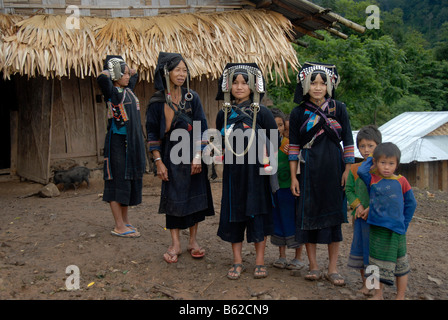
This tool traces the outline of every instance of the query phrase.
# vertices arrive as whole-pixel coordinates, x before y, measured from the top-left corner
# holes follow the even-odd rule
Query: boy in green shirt
[[[366,286],[365,269],[369,264],[369,226],[366,221],[369,210],[369,194],[365,183],[358,176],[357,171],[361,163],[356,163],[351,166],[346,185],[346,193],[347,199],[352,210],[354,231],[352,243],[348,262],[348,266],[360,270],[363,283],[363,288],[359,291],[368,296],[370,291]],[[360,129],[356,138],[357,147],[364,159],[367,159],[370,154],[372,154],[377,145],[382,142],[382,137],[381,133],[376,126],[368,125]]]

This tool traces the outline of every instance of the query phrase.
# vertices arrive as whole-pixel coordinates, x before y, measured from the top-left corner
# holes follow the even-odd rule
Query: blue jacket
[[[370,208],[367,223],[387,228],[399,234],[405,234],[416,209],[417,203],[410,185],[406,178],[400,175],[387,178],[370,171],[373,162],[371,156],[358,168],[358,176],[366,183],[370,197]]]

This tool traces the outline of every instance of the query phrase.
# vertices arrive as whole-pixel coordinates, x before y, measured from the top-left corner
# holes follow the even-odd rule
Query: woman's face
[[[312,98],[319,101],[325,98],[327,91],[327,86],[320,74],[317,74],[314,80],[310,84],[309,94],[311,98]]]
[[[176,86],[182,86],[186,79],[188,74],[186,64],[181,60],[177,66],[172,70],[169,72],[169,76],[171,83],[172,83]]]
[[[249,99],[250,95],[251,92],[248,84],[245,80],[243,76],[244,75],[239,74],[235,79],[232,84],[231,92],[237,102],[241,102]]]
[[[130,70],[128,66],[126,65],[124,74],[123,75],[120,79],[116,81],[116,84],[123,88],[128,86],[129,85],[130,75]]]

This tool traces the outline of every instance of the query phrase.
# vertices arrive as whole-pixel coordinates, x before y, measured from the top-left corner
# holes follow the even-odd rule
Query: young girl
[[[289,142],[289,138],[284,136],[285,127],[285,116],[279,109],[271,109],[278,127],[279,133],[281,138],[281,142],[278,154],[278,169],[277,173],[279,184],[279,188],[274,195],[274,206],[273,210],[274,228],[274,233],[271,237],[271,243],[279,248],[279,258],[273,264],[273,266],[281,269],[300,270],[305,264],[300,260],[303,246],[295,241],[295,199],[291,192],[290,187],[291,182],[288,156]],[[286,258],[286,247],[295,249],[295,258],[289,261]]]
[[[115,223],[115,227],[110,234],[117,236],[131,238],[139,237],[141,235],[130,222],[128,215],[128,207],[140,204],[142,200],[142,179],[145,168],[145,157],[143,133],[141,127],[139,101],[133,92],[138,78],[136,70],[130,69],[121,56],[107,56],[104,68],[97,80],[108,106],[108,122],[104,150],[104,187],[103,200],[109,202]]]
[[[335,65],[306,62],[298,74],[298,81],[294,101],[299,104],[291,113],[290,120],[290,141],[289,154],[291,181],[291,190],[294,196],[298,197],[296,209],[296,241],[305,244],[309,262],[309,271],[304,279],[311,280],[319,280],[322,276],[317,259],[317,244],[324,244],[328,246],[328,271],[324,276],[335,285],[345,285],[344,279],[337,269],[337,263],[339,252],[339,244],[342,240],[342,233],[341,224],[347,221],[347,209],[344,191],[346,181],[351,165],[354,161],[354,145],[348,112],[345,104],[335,99],[335,90],[340,80]],[[300,165],[300,174],[297,170]]]
[[[264,262],[264,256],[267,236],[272,234],[273,230],[272,211],[272,196],[269,175],[262,175],[259,171],[264,169],[264,164],[256,157],[255,161],[250,161],[249,156],[257,148],[265,146],[267,140],[271,139],[270,132],[278,130],[272,114],[266,107],[259,104],[265,89],[264,80],[257,64],[227,64],[222,76],[220,77],[218,94],[216,99],[225,101],[224,108],[217,113],[216,128],[222,133],[225,149],[223,172],[223,183],[220,219],[218,232],[218,236],[223,240],[232,243],[233,265],[226,275],[230,279],[238,279],[244,270],[242,258],[242,249],[245,231],[247,231],[247,242],[255,244],[256,257],[254,274],[254,278],[265,278],[269,274]],[[233,143],[234,139],[242,142],[240,148]],[[265,129],[266,135],[265,137],[258,129]],[[240,135],[244,132],[249,134]]]
[[[383,299],[383,284],[392,285],[396,276],[397,293],[396,300],[404,300],[410,268],[406,250],[406,233],[417,204],[411,187],[406,178],[395,173],[400,161],[401,153],[398,147],[392,143],[383,143],[378,145],[373,153],[358,169],[358,174],[368,187],[370,198],[370,208],[367,220],[370,226],[369,264],[378,267],[379,281],[379,287],[375,289],[375,293],[372,299]],[[375,171],[370,171],[373,163]]]

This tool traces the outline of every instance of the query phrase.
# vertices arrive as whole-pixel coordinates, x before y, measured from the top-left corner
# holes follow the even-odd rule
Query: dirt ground
[[[290,271],[273,268],[272,264],[278,256],[278,248],[268,242],[265,261],[268,266],[269,276],[264,279],[253,279],[255,257],[253,244],[244,243],[243,252],[246,271],[238,281],[228,280],[225,275],[232,262],[231,246],[216,235],[219,219],[221,185],[219,181],[212,183],[216,215],[199,224],[198,242],[207,250],[206,257],[200,260],[191,258],[186,250],[188,231],[182,231],[183,251],[177,264],[167,264],[161,257],[170,243],[170,232],[164,229],[165,222],[164,215],[157,214],[160,190],[160,181],[147,173],[144,178],[143,203],[130,209],[131,221],[143,235],[136,239],[128,239],[112,236],[113,221],[109,206],[100,199],[104,182],[100,179],[93,179],[89,188],[83,183],[77,190],[71,189],[62,193],[59,197],[47,198],[28,196],[42,188],[40,184],[16,181],[0,182],[0,300],[9,300],[198,300],[366,300],[364,296],[357,292],[361,285],[359,272],[346,266],[352,237],[352,223],[343,224],[344,239],[340,248],[339,271],[345,278],[346,286],[337,288],[325,280],[311,282],[304,279],[305,269],[292,275]],[[407,300],[448,300],[448,281],[446,277],[448,269],[448,192],[413,189],[419,204],[408,231],[407,240],[412,270],[409,276]],[[80,277],[79,290],[67,290],[66,282],[72,271],[66,272],[67,266],[79,267]],[[324,271],[328,262],[326,245],[318,245],[318,257],[321,267]],[[396,287],[388,287],[385,291],[385,299],[394,299]],[[287,250],[288,258],[293,258],[293,250]],[[301,257],[307,263],[306,250]]]

